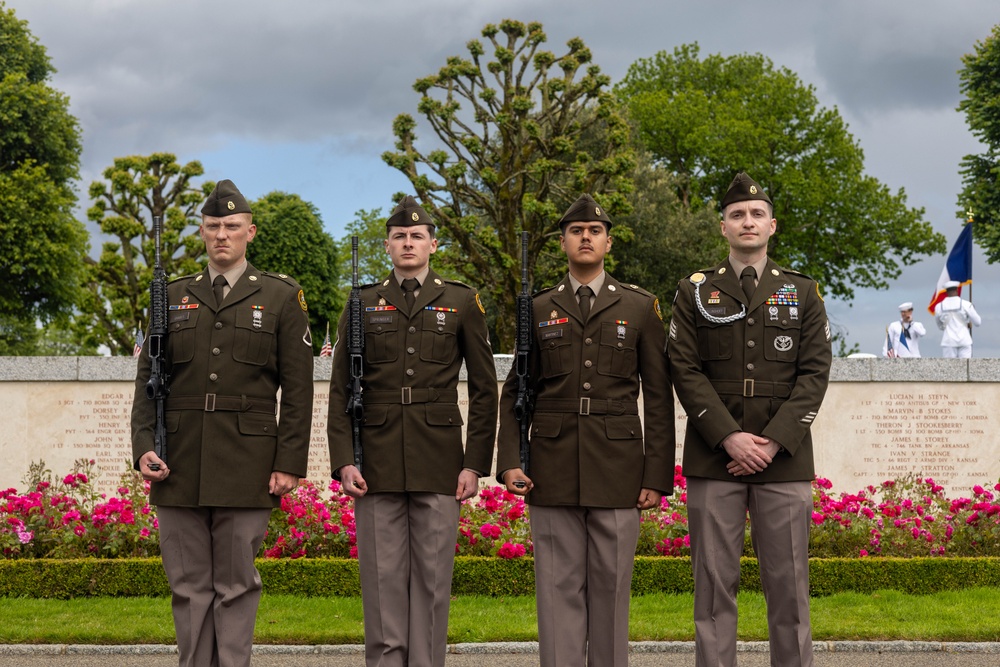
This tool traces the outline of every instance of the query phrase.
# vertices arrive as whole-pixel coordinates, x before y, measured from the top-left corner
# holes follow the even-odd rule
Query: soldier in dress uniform
[[[673,401],[665,353],[665,333],[657,298],[635,285],[620,283],[604,271],[604,258],[611,248],[611,219],[592,197],[583,194],[562,216],[560,244],[568,259],[568,275],[557,285],[533,295],[532,349],[528,367],[536,399],[530,429],[530,460],[527,472],[519,467],[519,425],[513,413],[517,381],[513,370],[502,388],[498,448],[497,477],[511,493],[527,496],[535,561],[540,663],[544,667],[571,665],[626,666],[628,659],[628,624],[631,578],[641,510],[657,507],[662,495],[673,493],[675,443]],[[640,420],[638,406],[641,379],[644,420]]]
[[[146,398],[145,387],[151,371],[146,342],[139,357],[132,414],[132,447],[135,466],[151,484],[150,501],[157,506],[162,560],[172,592],[172,606],[181,666],[249,665],[261,581],[254,564],[273,506],[306,475],[313,399],[313,355],[304,293],[290,276],[264,272],[246,262],[246,249],[256,230],[248,203],[230,179],[219,182],[202,208],[200,232],[210,260],[207,270],[168,283],[169,314],[166,353],[171,388],[165,404],[167,454],[162,461],[153,451],[154,403]],[[277,398],[280,388],[280,421]]]
[[[354,465],[351,418],[344,411],[350,377],[347,344],[347,309],[339,324],[329,394],[328,438],[333,475],[354,499],[363,606],[367,665],[386,667],[409,665],[445,666],[450,591],[461,502],[478,494],[478,478],[491,472],[496,430],[497,381],[485,314],[476,290],[462,283],[443,279],[429,267],[429,258],[437,249],[434,222],[412,196],[403,198],[387,220],[385,246],[394,266],[386,280],[361,288],[364,324],[362,470]],[[468,379],[468,424],[464,449],[457,385],[464,358]]]
[[[829,324],[817,283],[802,274],[780,267],[767,257],[768,241],[776,228],[772,204],[764,190],[745,173],[738,173],[722,200],[721,231],[730,246],[729,257],[716,267],[697,272],[678,283],[668,344],[671,373],[678,396],[688,416],[682,467],[688,481],[688,506],[695,593],[696,665],[700,667],[736,667],[737,597],[748,509],[753,547],[758,557],[767,609],[772,666],[780,667],[813,665],[809,612],[808,537],[812,506],[811,483],[815,473],[810,430],[827,388],[832,357]]]

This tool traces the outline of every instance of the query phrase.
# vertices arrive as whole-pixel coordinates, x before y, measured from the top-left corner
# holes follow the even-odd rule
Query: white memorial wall
[[[831,385],[813,429],[818,474],[831,480],[834,492],[852,492],[910,473],[935,479],[950,496],[968,495],[973,484],[992,485],[1000,478],[1000,439],[994,436],[1000,413],[1000,359],[839,359],[834,360]],[[130,460],[130,416],[136,360],[130,358],[76,357],[0,357],[0,401],[5,417],[0,436],[0,489],[25,490],[22,482],[30,463],[42,460],[58,479],[70,471],[76,458],[94,459],[101,491],[112,492]],[[330,359],[316,359],[312,439],[308,478],[322,484],[330,478],[326,439],[327,400]],[[677,405],[678,463],[681,459],[685,415]],[[497,356],[498,377],[505,378],[510,367],[511,356]],[[464,414],[468,405],[465,382],[460,384],[459,401]]]

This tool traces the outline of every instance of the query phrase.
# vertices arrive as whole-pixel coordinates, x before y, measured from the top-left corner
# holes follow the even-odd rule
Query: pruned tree
[[[481,32],[492,55],[478,38],[467,42],[468,57],[452,56],[437,73],[417,80],[413,88],[422,96],[417,108],[438,140],[431,149],[417,149],[417,122],[408,114],[398,115],[393,124],[397,150],[384,152],[382,160],[407,176],[420,203],[437,222],[442,243],[453,245],[456,251],[435,261],[449,263],[456,273],[481,288],[495,323],[495,350],[506,351],[513,348],[515,315],[514,298],[520,287],[520,231],[530,232],[530,272],[539,278],[535,265],[552,249],[561,212],[582,192],[591,193],[612,215],[626,211],[634,159],[629,140],[629,128],[609,89],[610,80],[592,60],[591,52],[580,38],[570,39],[562,56],[541,48],[547,39],[541,24],[504,20],[498,25],[488,24]]]
[[[94,203],[87,211],[88,218],[98,224],[102,233],[111,239],[102,243],[102,251],[99,259],[87,258],[87,283],[76,324],[77,334],[90,343],[108,347],[112,354],[131,354],[136,331],[143,329],[148,322],[149,288],[155,256],[152,219],[155,215],[163,217],[162,262],[169,278],[196,272],[204,268],[206,261],[203,242],[197,233],[199,205],[214,187],[214,182],[206,182],[197,188],[191,181],[204,173],[201,164],[195,160],[181,166],[172,153],[155,153],[151,155],[118,158],[102,173],[106,182],[96,181],[91,184],[89,194]]]

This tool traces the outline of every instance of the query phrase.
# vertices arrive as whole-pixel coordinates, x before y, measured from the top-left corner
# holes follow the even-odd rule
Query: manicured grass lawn
[[[814,640],[1000,641],[1000,588],[979,588],[917,596],[884,590],[871,595],[848,593],[813,599],[811,613]],[[171,644],[175,642],[168,598],[80,598],[65,600],[7,598],[0,601],[0,643]],[[255,642],[267,644],[355,644],[363,642],[362,608],[360,598],[310,598],[287,596],[264,596],[258,616]],[[534,599],[530,597],[495,598],[462,596],[454,599],[451,606],[449,642],[537,641]],[[693,639],[692,596],[656,594],[632,598],[630,635],[632,640],[684,641]],[[766,616],[762,594],[740,594],[740,640],[766,640]]]

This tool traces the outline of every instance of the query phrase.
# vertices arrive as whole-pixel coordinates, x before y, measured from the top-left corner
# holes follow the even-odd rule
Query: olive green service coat
[[[167,449],[166,460],[171,473],[164,481],[153,483],[150,494],[153,504],[172,506],[265,508],[276,506],[280,499],[267,493],[270,474],[276,471],[306,476],[313,398],[313,357],[305,300],[299,285],[288,276],[265,273],[249,265],[217,310],[208,271],[172,281],[168,286],[169,324],[166,346],[171,390],[166,402]],[[154,402],[146,398],[145,388],[150,372],[147,343],[139,357],[132,417],[133,461],[153,448]],[[280,387],[280,423],[273,407]],[[214,399],[215,411],[205,411]]]
[[[669,494],[673,491],[675,442],[674,407],[665,352],[665,333],[656,297],[634,285],[623,285],[609,275],[592,306],[587,324],[582,323],[579,307],[568,276],[558,285],[533,296],[532,350],[529,359],[529,373],[535,392],[535,409],[530,426],[530,457],[528,473],[534,485],[526,500],[533,505],[608,508],[634,508],[643,487]],[[517,384],[513,368],[502,389],[498,446],[498,480],[502,481],[502,472],[519,466],[519,424],[513,413]],[[637,414],[641,378],[644,420]]]
[[[727,260],[714,268],[693,274],[679,283],[675,298],[668,343],[671,372],[678,397],[688,416],[682,469],[686,476],[755,483],[813,480],[815,470],[810,429],[827,389],[832,358],[828,319],[816,282],[802,274],[782,269],[769,259],[751,300],[748,304],[738,277]],[[726,436],[738,430],[773,439],[784,449],[763,472],[736,478],[725,470],[730,458],[720,443]],[[733,318],[746,306],[746,316],[724,324],[710,318]],[[696,294],[700,300],[707,317],[697,306]]]
[[[454,495],[461,470],[465,467],[484,474],[491,470],[495,439],[498,389],[494,361],[485,318],[475,289],[456,281],[444,280],[431,269],[420,290],[410,314],[402,292],[394,276],[361,290],[364,337],[363,386],[364,418],[361,434],[363,449],[362,474],[370,492],[424,492]],[[333,476],[342,466],[354,463],[351,418],[345,411],[350,376],[347,343],[347,308],[340,320],[334,353],[329,397],[328,438]],[[462,441],[462,417],[457,400],[457,389],[463,358],[468,376],[468,422],[465,447]]]

